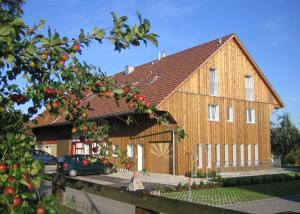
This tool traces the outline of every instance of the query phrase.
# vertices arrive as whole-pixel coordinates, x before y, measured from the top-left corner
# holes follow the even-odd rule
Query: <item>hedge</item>
[[[300,172],[296,172],[294,173],[280,174],[260,175],[254,176],[250,176],[231,178],[219,178],[214,180],[219,186],[224,187],[240,186],[244,185],[261,184],[265,183],[282,182],[287,181],[296,180],[300,179]]]

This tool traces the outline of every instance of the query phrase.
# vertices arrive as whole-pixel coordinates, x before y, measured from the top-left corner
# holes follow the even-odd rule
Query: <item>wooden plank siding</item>
[[[259,148],[259,160],[263,163],[270,163],[270,115],[274,108],[278,103],[258,74],[256,69],[249,61],[234,39],[232,39],[219,50],[207,63],[202,66],[188,79],[163,103],[159,107],[160,110],[168,111],[179,125],[183,127],[187,132],[188,136],[178,145],[177,164],[177,174],[183,174],[190,170],[192,165],[194,171],[196,167],[196,149],[197,144],[202,144],[202,162],[203,166],[201,170],[206,171],[206,144],[212,144],[212,166],[214,169],[215,161],[215,145],[220,143],[221,153],[221,166],[224,166],[224,144],[228,144],[229,162],[232,161],[232,145],[236,143],[237,153],[237,163],[240,163],[240,144],[244,144],[244,155],[245,163],[248,159],[247,154],[247,145],[251,144],[252,151],[251,155],[252,165],[254,166],[254,144],[258,144]],[[254,78],[255,92],[255,102],[250,102],[245,100],[245,84],[244,79],[245,75],[250,75]],[[209,75],[209,69],[213,67],[216,68],[218,73],[218,96],[214,97],[209,95],[210,86]],[[219,113],[220,117],[219,121],[208,121],[208,104],[214,104],[219,106]],[[251,108],[255,109],[256,119],[256,124],[246,124],[246,108]],[[227,122],[226,113],[227,106],[233,106],[234,123]],[[255,167],[237,167],[228,170],[235,170],[254,169]],[[270,164],[262,164],[261,168],[268,167]]]

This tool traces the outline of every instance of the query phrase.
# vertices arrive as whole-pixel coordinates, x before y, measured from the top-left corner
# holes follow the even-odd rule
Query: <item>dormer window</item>
[[[249,101],[253,101],[255,100],[254,93],[254,78],[252,76],[248,75],[246,75],[245,78],[245,99]]]
[[[209,72],[210,84],[210,95],[213,96],[218,96],[218,81],[217,70],[215,68],[211,68]]]

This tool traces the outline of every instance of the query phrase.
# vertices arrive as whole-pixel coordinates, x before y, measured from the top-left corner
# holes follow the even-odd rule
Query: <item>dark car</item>
[[[115,171],[115,169],[114,165],[110,163],[106,164],[104,164],[98,159],[94,157],[86,155],[65,155],[61,157],[60,157],[57,164],[57,172],[66,174],[67,175],[74,177],[78,175],[91,174],[103,174],[107,175]]]
[[[57,162],[57,158],[54,156],[44,151],[38,150],[31,150],[31,153],[33,157],[33,159],[37,160],[47,165],[54,164],[58,163]]]

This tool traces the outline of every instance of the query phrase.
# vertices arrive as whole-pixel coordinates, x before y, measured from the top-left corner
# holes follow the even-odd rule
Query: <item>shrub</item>
[[[215,177],[217,176],[216,171],[211,171],[210,174],[209,178],[210,177],[216,178]]]
[[[252,177],[251,178],[252,184],[262,184],[263,182],[263,177],[261,176],[254,176]]]
[[[195,181],[192,183],[192,187],[194,188],[198,186],[197,185]]]
[[[205,185],[203,181],[200,181],[199,186],[199,187],[203,187]]]
[[[198,178],[203,178],[203,173],[201,171],[197,171],[196,176]]]

